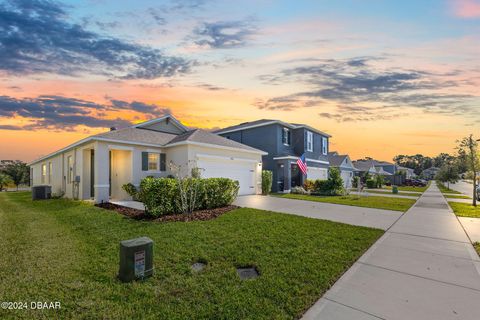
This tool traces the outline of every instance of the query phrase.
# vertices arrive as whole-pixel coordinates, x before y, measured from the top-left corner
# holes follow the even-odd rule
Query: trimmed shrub
[[[239,188],[239,182],[226,178],[210,178],[208,179],[200,179],[200,207],[203,209],[209,209],[221,207],[229,205],[234,201],[238,194]]]
[[[273,176],[272,171],[267,170],[263,170],[262,173],[262,194],[265,195],[266,195],[270,194],[272,186]]]
[[[313,191],[315,188],[315,181],[311,179],[306,179],[304,183],[303,188],[307,191]]]
[[[142,193],[142,201],[146,208],[146,214],[156,217],[158,216],[180,212],[179,204],[180,202],[180,195],[178,183],[176,179],[168,178],[155,178],[147,177],[142,180],[140,186]]]
[[[122,189],[128,194],[132,197],[133,200],[138,201],[138,191],[136,187],[131,183],[127,183],[127,184],[122,185]]]
[[[316,194],[327,195],[329,192],[329,184],[328,180],[324,180],[317,179],[314,183],[314,191]]]
[[[211,209],[230,205],[238,195],[239,183],[227,178],[212,178],[204,179],[186,178],[181,181],[183,191],[181,191],[179,180],[170,178],[157,178],[147,177],[141,181],[140,190],[141,201],[143,202],[146,208],[146,214],[155,217],[163,215],[172,214],[204,209]]]
[[[377,185],[375,180],[373,179],[368,179],[367,181],[366,179],[366,184],[367,188],[374,189],[372,188],[376,188],[376,184]]]
[[[296,186],[291,188],[291,193],[294,194],[308,194],[308,193],[303,187],[299,186]]]

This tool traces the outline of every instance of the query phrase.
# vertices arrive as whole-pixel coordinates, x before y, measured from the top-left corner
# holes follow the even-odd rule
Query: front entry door
[[[291,187],[302,186],[302,174],[296,163],[292,163],[291,166]]]

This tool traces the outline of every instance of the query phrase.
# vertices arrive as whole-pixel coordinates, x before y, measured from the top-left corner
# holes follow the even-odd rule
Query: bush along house
[[[272,192],[289,192],[292,187],[299,186],[303,186],[305,179],[324,180],[328,179],[328,173],[329,163],[328,159],[329,141],[330,135],[317,129],[304,124],[289,123],[278,120],[273,120],[263,119],[233,126],[218,130],[215,133],[232,140],[266,152],[262,157],[263,170],[271,170],[273,173],[273,179]],[[298,166],[297,161],[304,154],[307,167],[307,175],[305,176]]]

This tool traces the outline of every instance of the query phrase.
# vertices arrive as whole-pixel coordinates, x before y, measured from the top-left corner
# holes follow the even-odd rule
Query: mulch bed
[[[224,207],[212,209],[200,210],[192,212],[193,213],[167,215],[155,218],[146,215],[145,211],[126,207],[118,205],[111,203],[103,203],[95,205],[101,208],[115,211],[127,217],[137,220],[146,220],[156,222],[177,222],[200,221],[204,221],[214,219],[222,215],[240,207],[232,205]]]

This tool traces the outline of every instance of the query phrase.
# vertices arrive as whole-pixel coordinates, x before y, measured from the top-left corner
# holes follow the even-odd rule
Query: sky
[[[211,130],[258,119],[272,119],[307,124],[332,135],[329,148],[356,159],[367,156],[388,161],[398,154],[421,154],[433,156],[441,152],[453,153],[457,140],[471,133],[479,135],[480,115],[480,0],[422,0],[382,1],[378,0],[300,1],[247,0],[243,1],[189,0],[165,1],[133,1],[93,0],[82,1],[0,0],[0,159],[17,159],[30,161],[90,135],[103,132],[114,126],[119,128],[171,113],[187,126]]]

